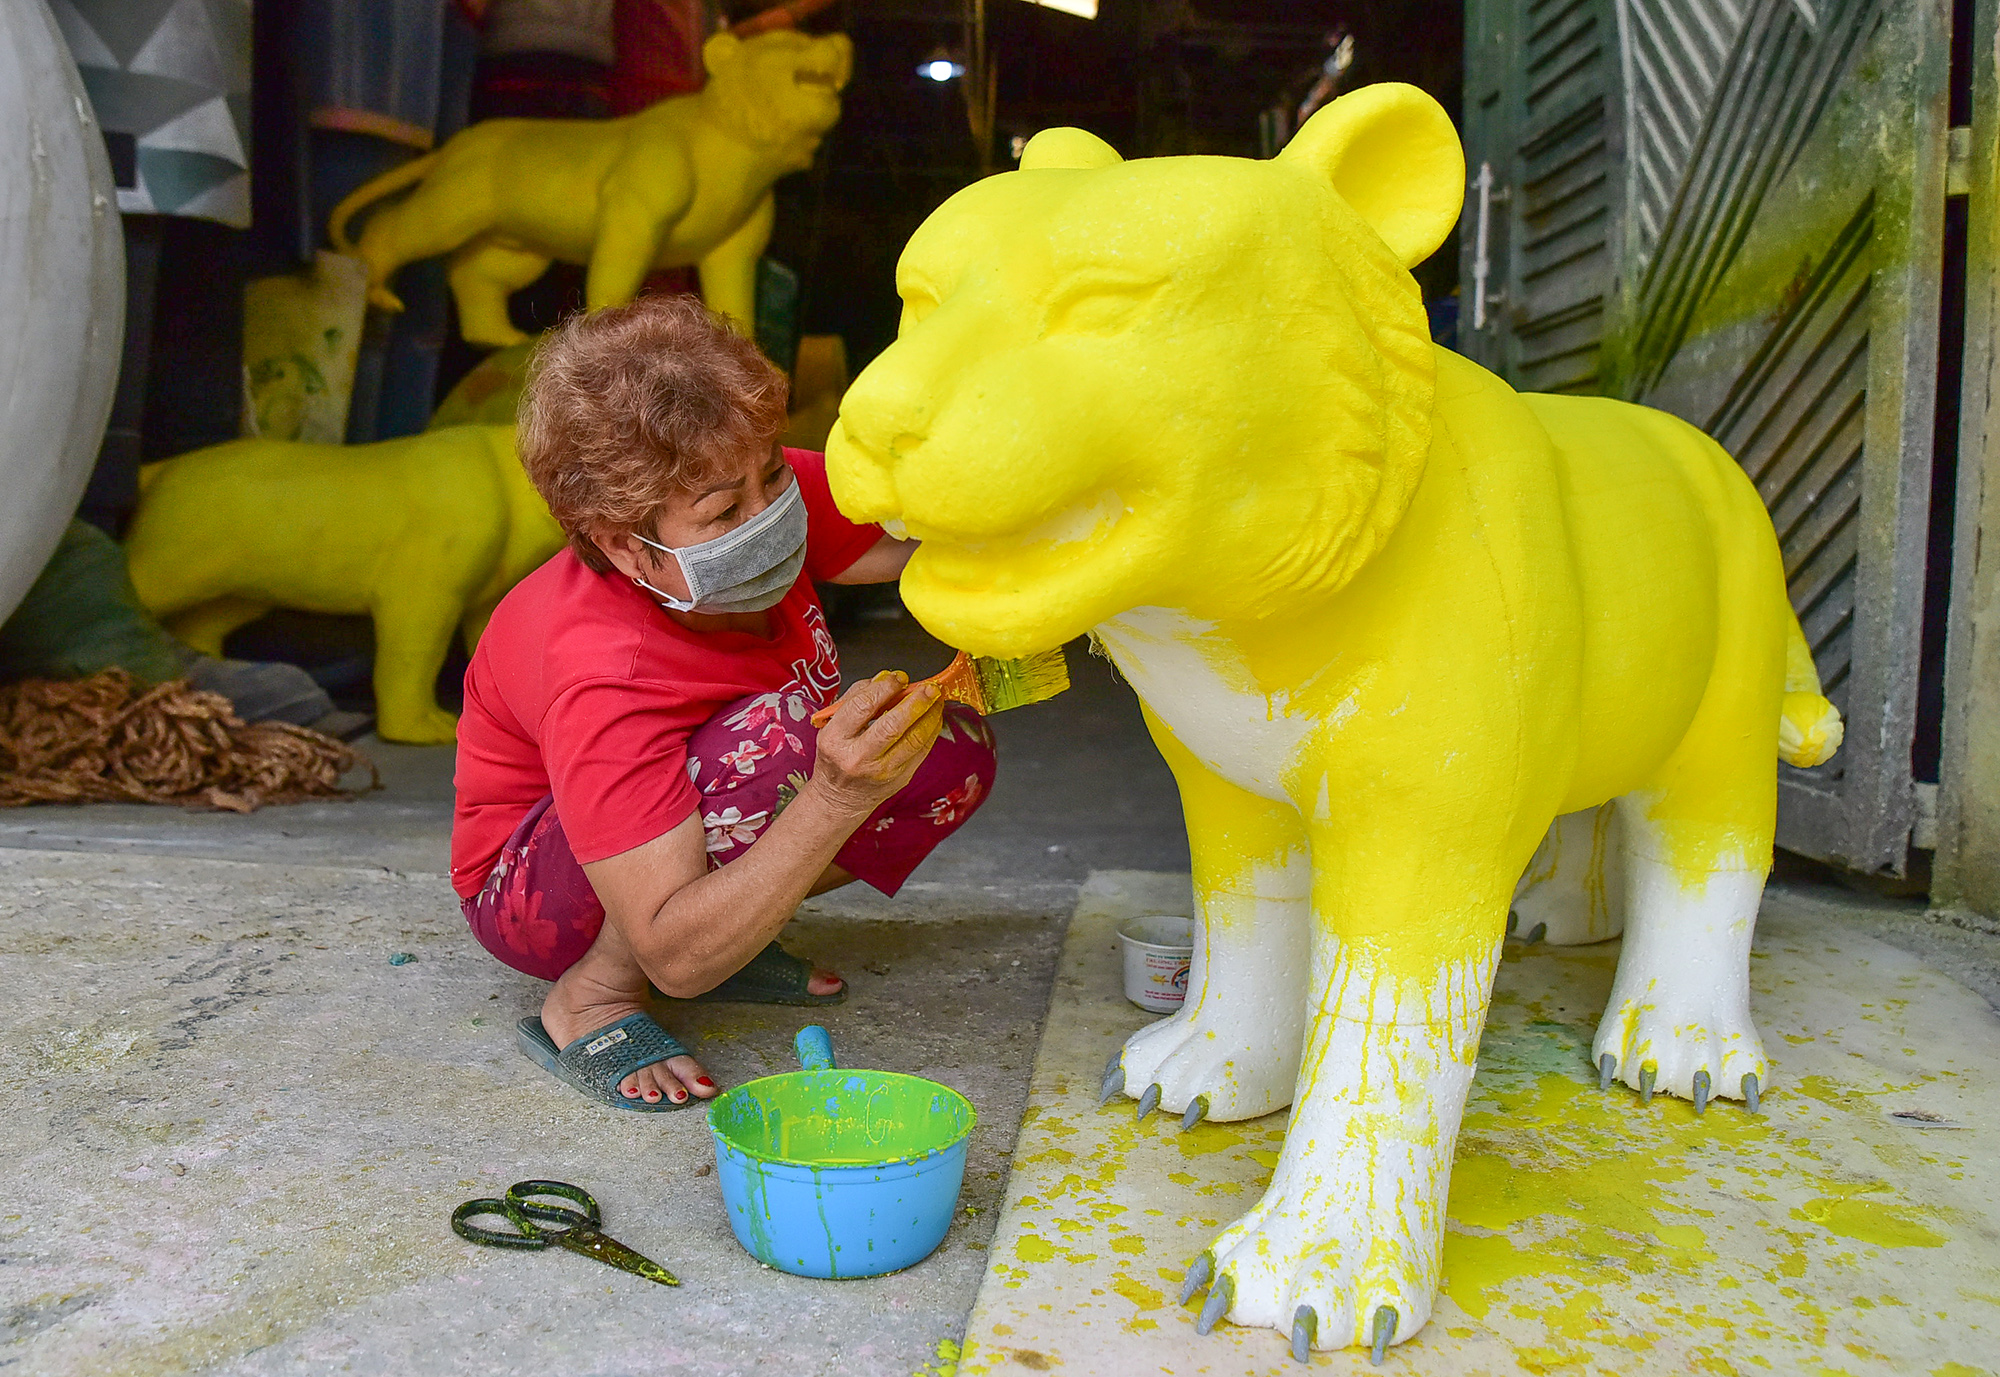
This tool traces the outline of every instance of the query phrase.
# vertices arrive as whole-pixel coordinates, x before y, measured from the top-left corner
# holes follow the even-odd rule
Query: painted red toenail
[[[715,1084],[710,1078],[704,1075],[696,1078],[696,1083],[708,1088],[714,1088]]]

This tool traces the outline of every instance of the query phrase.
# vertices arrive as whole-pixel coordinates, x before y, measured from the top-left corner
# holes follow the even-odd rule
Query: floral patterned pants
[[[588,950],[602,926],[604,911],[572,851],[550,796],[531,807],[507,841],[482,891],[461,903],[475,938],[504,964],[539,978],[555,980]],[[702,797],[700,809],[711,870],[745,853],[811,775],[817,734],[807,719],[814,706],[803,694],[765,693],[731,703],[696,731],[688,743],[688,770]],[[909,783],[859,827],[836,855],[836,865],[891,896],[922,860],[980,806],[990,790],[995,772],[994,738],[981,716],[961,704],[947,703],[941,734]]]

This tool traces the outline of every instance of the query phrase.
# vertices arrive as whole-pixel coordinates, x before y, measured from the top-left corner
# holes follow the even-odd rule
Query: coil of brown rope
[[[75,681],[31,680],[0,686],[0,807],[47,802],[147,802],[248,812],[260,806],[320,798],[351,798],[381,786],[374,762],[347,744],[308,729],[277,722],[244,724],[224,696],[192,689],[184,679],[146,687],[118,668]],[[343,789],[341,781],[349,772],[366,768],[372,781],[363,789]]]

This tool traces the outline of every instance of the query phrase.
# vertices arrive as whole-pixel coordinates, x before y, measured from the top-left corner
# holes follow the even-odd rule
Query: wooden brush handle
[[[823,728],[835,713],[839,705],[837,700],[816,710],[809,718],[810,724],[816,729]],[[917,684],[910,684],[905,687],[904,693],[899,695],[896,701],[900,702],[907,693],[917,687]]]
[[[967,685],[971,678],[971,661],[966,652],[960,651],[951,663],[943,670],[927,679],[910,683],[896,701],[900,702],[910,692],[926,684],[934,684],[940,688],[943,699],[968,703]],[[828,704],[814,712],[808,720],[815,729],[823,728],[837,709],[837,702]]]

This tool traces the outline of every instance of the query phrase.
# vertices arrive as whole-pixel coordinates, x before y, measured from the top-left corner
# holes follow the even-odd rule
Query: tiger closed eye
[[[1049,311],[1046,327],[1048,333],[1109,334],[1123,328],[1163,285],[1157,281],[1093,280],[1078,283],[1057,295]]]

